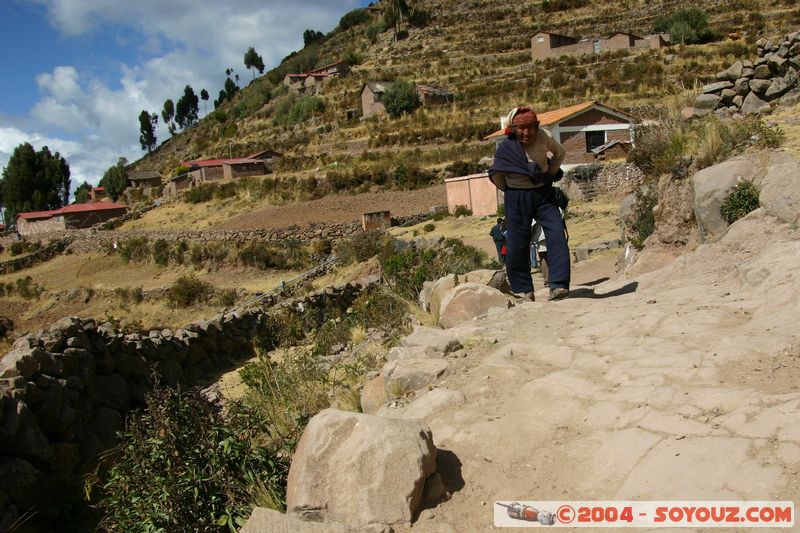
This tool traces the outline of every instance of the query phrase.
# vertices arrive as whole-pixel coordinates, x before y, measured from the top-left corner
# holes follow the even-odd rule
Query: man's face
[[[528,146],[535,139],[538,128],[538,124],[531,124],[527,125],[522,125],[516,126],[517,135],[520,141],[524,146]]]

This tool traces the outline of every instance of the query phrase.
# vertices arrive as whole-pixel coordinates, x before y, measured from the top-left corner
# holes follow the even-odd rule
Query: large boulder
[[[449,371],[449,363],[443,359],[402,359],[387,363],[383,369],[383,373],[387,390],[391,392],[395,391],[399,393],[424,389],[433,384],[437,383],[441,377]]]
[[[432,348],[434,351],[445,355],[462,347],[461,343],[449,332],[445,330],[423,326],[416,326],[411,334],[405,337],[401,342],[401,346],[414,347]]]
[[[714,83],[708,84],[703,86],[702,91],[705,94],[718,93],[723,90],[734,87],[732,81],[720,81]],[[733,80],[737,79],[738,75],[733,79]]]
[[[757,96],[756,92],[750,92],[744,99],[741,108],[741,113],[746,115],[749,114],[756,114],[771,109],[768,103]]]
[[[767,90],[764,95],[765,99],[768,101],[778,98],[790,89],[790,87],[783,78],[774,78],[772,83]]]
[[[755,93],[759,95],[764,95],[768,90],[772,83],[772,79],[753,79],[748,82],[750,89]]]
[[[759,202],[766,212],[790,224],[796,224],[800,219],[800,162],[787,153],[776,152],[772,156],[765,176],[762,181]]]
[[[741,77],[744,66],[742,61],[737,60],[727,69],[719,73],[717,76],[718,79],[723,80],[734,81],[740,77]]]
[[[716,94],[700,94],[696,99],[694,103],[695,116],[704,116],[709,114],[714,111],[721,100],[720,96]],[[724,82],[730,85],[728,82]]]
[[[436,469],[436,450],[429,427],[422,420],[402,420],[328,409],[312,418],[305,430],[295,452],[289,473],[287,489],[287,512],[310,520],[338,522],[350,527],[363,527],[372,524],[401,524],[411,522],[420,502],[425,481]]]
[[[747,78],[741,78],[736,81],[734,86],[734,90],[736,94],[742,96],[746,96],[750,92],[749,81]]]
[[[498,290],[478,283],[469,282],[458,286],[447,293],[443,299],[439,312],[440,324],[446,328],[452,327],[483,314],[491,308],[496,307],[509,308],[509,302],[506,296]]]
[[[759,169],[750,159],[740,158],[735,158],[697,172],[693,177],[695,218],[700,230],[703,240],[714,240],[720,236],[727,230],[728,224],[721,216],[720,209],[731,188],[740,180],[753,181],[759,173]]]
[[[392,414],[391,416],[408,419],[425,419],[437,413],[447,409],[453,409],[462,406],[466,401],[465,395],[462,391],[440,388],[435,388],[415,400],[403,409],[399,416]]]
[[[800,102],[800,88],[795,88],[783,95],[779,101],[780,106],[792,106],[799,102]]]
[[[445,294],[450,290],[456,286],[456,276],[451,274],[432,282],[424,282],[423,289],[420,294],[420,304],[423,309],[435,316],[439,313],[441,302]]]

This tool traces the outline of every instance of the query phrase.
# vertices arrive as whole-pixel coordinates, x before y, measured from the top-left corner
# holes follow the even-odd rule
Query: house
[[[59,209],[44,211],[19,213],[16,220],[17,230],[21,236],[26,237],[73,229],[88,228],[100,223],[125,215],[129,209],[125,205],[111,202],[91,202],[93,203],[72,204]]]
[[[128,172],[128,176],[129,186],[133,188],[142,189],[152,187],[159,187],[162,183],[162,177],[160,172],[152,170],[140,170]]]
[[[472,211],[473,215],[478,216],[496,215],[499,201],[498,196],[502,194],[489,179],[487,172],[458,177],[446,178],[445,182],[448,205],[448,211],[451,213],[455,212],[457,206],[465,206]]]
[[[347,62],[341,60],[336,62],[320,67],[304,73],[288,73],[284,75],[283,84],[292,90],[303,93],[315,94],[319,91],[324,83],[332,79],[346,76],[351,68]]]
[[[170,178],[164,188],[163,192],[163,196],[168,197],[174,197],[180,192],[192,188],[193,182],[189,172]]]
[[[367,118],[374,115],[386,113],[385,107],[382,101],[384,93],[390,90],[394,82],[368,82],[363,85],[361,92],[362,117]],[[415,89],[422,105],[428,105],[447,104],[453,102],[454,96],[452,92],[446,89],[427,85],[416,85]]]
[[[562,55],[579,55],[605,52],[614,50],[633,49],[659,49],[668,46],[670,41],[670,34],[652,34],[645,37],[641,37],[627,32],[617,32],[606,38],[595,37],[580,39],[551,32],[543,31],[531,36],[531,48],[532,60],[536,61],[550,57],[558,57]]]
[[[590,101],[572,106],[558,109],[539,114],[540,127],[547,129],[557,141],[558,141],[568,150],[561,168],[567,170],[575,166],[594,162],[597,154],[595,150],[616,140],[620,144],[632,142],[634,117],[622,111],[594,101]],[[487,136],[485,140],[499,141],[505,138],[504,119],[501,119],[501,129]],[[623,150],[622,145],[617,150]]]
[[[266,149],[252,154],[247,156],[247,159],[259,160],[264,162],[269,166],[271,166],[278,162],[283,156],[282,154],[270,149]]]
[[[284,75],[283,84],[291,89],[299,92],[302,91],[307,74],[297,74],[293,73],[289,74],[288,73]]]
[[[361,219],[362,229],[365,231],[379,230],[384,231],[391,227],[391,216],[390,211],[379,211],[373,212],[363,213]]]
[[[256,175],[263,175],[269,173],[270,171],[265,160],[247,157],[241,158],[198,160],[185,161],[180,164],[189,168],[189,174],[193,183],[196,185],[201,183],[225,178],[230,179]],[[269,152],[268,150],[261,153]]]
[[[319,67],[308,72],[309,75],[323,75],[329,77],[342,77],[349,73],[350,67],[348,63],[342,60],[340,60],[333,63]]]
[[[106,198],[105,187],[93,187],[89,192],[89,202],[95,202],[100,201]]]

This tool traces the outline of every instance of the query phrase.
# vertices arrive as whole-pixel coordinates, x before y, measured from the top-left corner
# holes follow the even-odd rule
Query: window
[[[600,40],[594,40],[593,43],[593,49],[594,53],[600,53],[601,51],[601,47]]]
[[[539,43],[543,43],[544,41],[544,37],[542,36],[538,36],[537,38],[537,42]]]
[[[606,142],[606,131],[588,131],[585,133],[586,137],[586,148],[587,152],[591,152],[594,149],[605,144]]]

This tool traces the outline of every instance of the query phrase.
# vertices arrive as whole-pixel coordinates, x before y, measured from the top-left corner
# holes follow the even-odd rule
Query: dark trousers
[[[558,208],[552,186],[532,189],[506,189],[504,199],[507,226],[506,241],[507,250],[506,261],[507,276],[513,293],[525,293],[534,291],[530,269],[530,249],[531,225],[533,218],[541,224],[545,235],[549,270],[548,283],[550,289],[561,288],[569,288],[570,280],[570,257],[564,229],[564,223]]]

